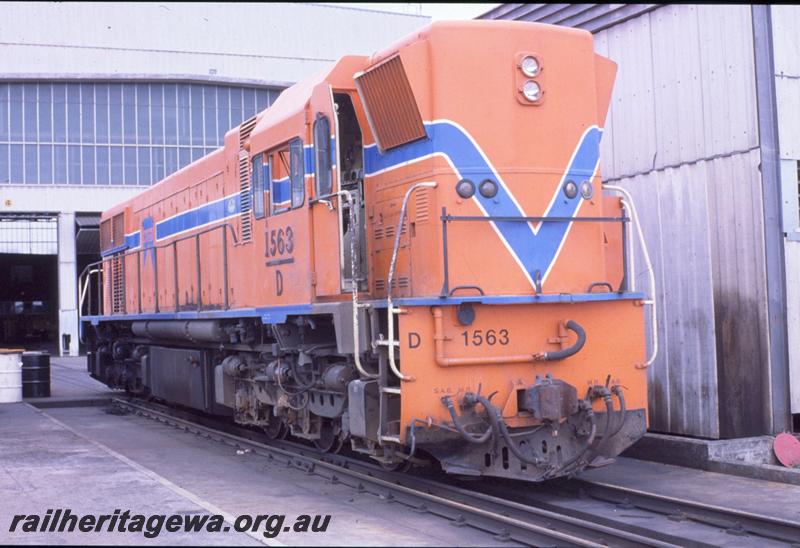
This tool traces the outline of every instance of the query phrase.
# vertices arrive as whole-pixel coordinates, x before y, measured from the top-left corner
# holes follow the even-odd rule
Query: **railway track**
[[[615,503],[622,508],[638,508],[663,514],[673,521],[691,521],[703,523],[723,529],[729,534],[734,536],[751,535],[763,538],[786,542],[793,546],[800,546],[800,523],[756,513],[642,491],[623,486],[580,479],[573,482],[573,487],[578,489],[580,495]]]
[[[649,546],[658,547],[681,546],[796,546],[800,538],[800,524],[760,515],[584,480],[573,480],[523,489],[503,483],[473,482],[467,485],[443,474],[430,477],[388,471],[370,462],[344,455],[322,454],[314,448],[296,442],[268,440],[260,433],[213,418],[136,399],[116,398],[111,401],[116,407],[219,442],[260,455],[275,463],[298,469],[332,483],[342,484],[387,503],[403,504],[417,511],[439,516],[454,526],[475,528],[492,534],[497,541],[538,546]],[[641,524],[642,519],[632,521],[568,504],[568,500],[581,500],[589,497],[613,509],[634,509],[652,519],[646,527]],[[667,526],[660,527],[656,520],[662,520]],[[571,493],[565,500],[564,492]]]

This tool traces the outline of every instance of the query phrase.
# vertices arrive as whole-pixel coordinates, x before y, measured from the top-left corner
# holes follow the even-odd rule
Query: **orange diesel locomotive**
[[[594,53],[590,32],[532,23],[472,21],[435,23],[372,56],[347,56],[325,71],[284,91],[271,107],[226,133],[224,146],[102,215],[101,230],[102,261],[84,271],[80,284],[83,336],[89,347],[88,366],[91,375],[111,386],[261,427],[272,437],[293,436],[311,440],[323,451],[337,451],[344,443],[389,467],[436,460],[446,472],[537,481],[574,472],[618,454],[646,430],[646,350],[642,294],[632,291],[628,264],[632,231],[626,201],[602,188],[598,168],[600,139],[615,76],[615,64]]]

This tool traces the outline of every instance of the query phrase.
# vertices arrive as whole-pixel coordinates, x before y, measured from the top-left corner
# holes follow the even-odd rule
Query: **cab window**
[[[270,183],[270,200],[271,214],[278,214],[302,205],[304,201],[304,184],[303,145],[301,139],[295,139],[285,146],[272,152],[269,161]]]
[[[251,187],[253,195],[253,208],[255,219],[262,219],[265,215],[264,193],[265,191],[264,154],[260,153],[252,159],[251,183]]]
[[[316,197],[328,196],[332,191],[332,182],[330,142],[330,124],[327,117],[320,114],[315,122],[314,129],[315,167]]]
[[[290,168],[291,188],[292,196],[291,200],[293,208],[299,207],[303,205],[305,196],[305,190],[304,179],[305,175],[304,156],[304,149],[302,141],[299,138],[290,142],[291,162]]]

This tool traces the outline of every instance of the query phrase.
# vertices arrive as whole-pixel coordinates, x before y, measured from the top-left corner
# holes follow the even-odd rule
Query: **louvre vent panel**
[[[252,221],[250,213],[252,206],[252,199],[250,185],[250,169],[249,154],[245,148],[245,144],[256,124],[257,118],[253,117],[243,122],[240,126],[240,144],[239,167],[240,189],[240,238],[243,243],[252,242]]]
[[[111,223],[111,243],[110,247],[115,247],[124,244],[124,213],[119,213],[112,218]]]
[[[113,257],[110,264],[112,283],[111,291],[112,295],[112,313],[125,314],[125,286],[124,257],[120,255]]]
[[[427,222],[430,217],[430,196],[431,194],[430,189],[423,188],[416,191],[415,204],[416,208],[415,215],[415,222],[419,224]]]
[[[240,145],[243,146],[245,140],[248,139],[257,122],[257,118],[255,116],[241,123],[240,128]]]
[[[387,224],[385,225],[378,225],[373,227],[373,236],[375,240],[386,239],[393,239],[396,234],[396,224]],[[407,233],[408,225],[408,220],[407,217],[403,224],[401,234],[405,235]]]
[[[381,149],[387,150],[426,137],[426,133],[420,112],[401,60],[399,56],[395,56],[374,67],[367,70],[356,78],[357,87],[368,114],[373,131]]]
[[[101,250],[105,251],[112,248],[112,241],[111,220],[107,219],[101,222],[100,227],[100,242]]]
[[[383,234],[384,238],[388,238],[390,239],[395,237],[396,233],[396,225],[387,225],[384,229]],[[402,235],[406,234],[407,230],[407,221],[404,221],[401,232]]]
[[[392,280],[392,289],[407,289],[410,285],[410,281],[408,277],[400,277]],[[375,291],[380,292],[385,291],[386,287],[386,280],[382,279],[377,279],[374,281]]]

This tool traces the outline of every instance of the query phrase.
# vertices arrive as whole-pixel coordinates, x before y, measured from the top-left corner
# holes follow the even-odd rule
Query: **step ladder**
[[[401,308],[392,306],[390,302],[387,311],[388,321],[392,323],[389,331],[392,336],[385,340],[381,333],[378,339],[373,343],[379,351],[379,373],[378,377],[379,395],[379,429],[378,436],[381,443],[389,443],[402,444],[399,434],[389,434],[389,414],[391,402],[395,397],[398,402],[402,392],[400,387],[389,386],[389,382],[391,374],[389,360],[389,352],[394,353],[401,343],[394,336],[393,322],[395,316],[404,312]],[[401,377],[401,382],[409,379]]]

